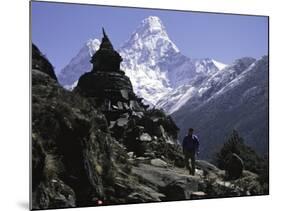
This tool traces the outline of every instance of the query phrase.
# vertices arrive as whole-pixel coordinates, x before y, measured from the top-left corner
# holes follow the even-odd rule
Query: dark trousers
[[[190,152],[186,151],[184,152],[185,158],[185,166],[189,171],[191,175],[194,175],[195,173],[195,152]],[[190,163],[189,161],[191,161],[191,165]]]

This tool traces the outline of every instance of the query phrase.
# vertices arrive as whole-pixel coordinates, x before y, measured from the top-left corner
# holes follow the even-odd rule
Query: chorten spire
[[[113,46],[110,41],[103,27],[102,29],[103,37],[101,42],[100,47],[96,53],[92,56],[91,63],[93,63],[93,71],[110,71],[108,72],[120,71],[120,64],[122,60],[122,59],[118,52],[114,50]]]
[[[108,38],[105,32],[104,27],[102,27],[103,37],[104,37]]]
[[[100,48],[104,48],[108,49],[113,50],[113,44],[112,46],[111,42],[108,37],[103,27],[102,26],[102,31],[103,35],[102,42],[100,46]]]

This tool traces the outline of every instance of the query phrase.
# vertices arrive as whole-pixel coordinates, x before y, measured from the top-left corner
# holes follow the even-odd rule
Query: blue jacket
[[[186,135],[188,136],[185,136],[182,143],[182,147],[184,151],[190,152],[194,152],[194,153],[199,151],[199,140],[197,136],[193,135],[192,136]]]

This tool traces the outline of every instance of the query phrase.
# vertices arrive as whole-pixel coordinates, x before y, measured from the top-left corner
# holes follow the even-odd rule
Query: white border
[[[28,205],[29,179],[28,153],[29,131],[29,42],[29,4],[28,0],[10,0],[1,2],[0,13],[1,28],[0,39],[0,67],[1,75],[0,88],[1,104],[0,111],[0,168],[0,206],[1,210],[27,210]],[[94,208],[79,208],[74,211],[95,209],[106,210],[121,209],[125,211],[130,210],[156,210],[160,209],[171,210],[224,210],[233,211],[249,209],[257,211],[269,210],[281,206],[278,200],[280,197],[280,159],[279,152],[281,148],[279,137],[279,123],[281,106],[280,101],[280,82],[281,78],[280,59],[280,41],[281,37],[280,30],[280,8],[276,0],[202,0],[175,0],[171,1],[161,0],[87,0],[67,0],[68,2],[91,3],[107,5],[113,5],[185,10],[220,12],[247,14],[270,15],[270,157],[271,161],[270,165],[271,175],[270,196],[238,198],[192,201],[161,203],[155,203]]]

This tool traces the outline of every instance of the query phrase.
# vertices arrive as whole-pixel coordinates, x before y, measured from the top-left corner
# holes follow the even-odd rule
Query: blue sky
[[[165,10],[158,10],[114,7],[90,5],[69,4],[40,2],[32,2],[31,11],[32,30],[31,32],[32,40],[47,57],[54,66],[57,72],[61,70],[78,52],[86,41],[91,38],[102,38],[101,27],[105,27],[107,33],[116,49],[118,49],[130,36],[143,19],[151,15],[160,17],[171,39],[177,46],[184,55],[193,58],[213,58],[221,62],[228,64],[241,57],[248,56],[258,58],[268,53],[268,26],[267,17],[218,14],[210,13],[184,12]]]

